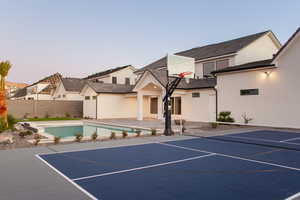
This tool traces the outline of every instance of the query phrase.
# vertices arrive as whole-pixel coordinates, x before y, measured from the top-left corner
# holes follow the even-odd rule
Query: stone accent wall
[[[65,101],[45,100],[9,100],[7,101],[8,105],[8,113],[12,115],[16,118],[24,118],[25,114],[28,117],[37,117],[41,118],[47,116],[45,115],[49,115],[49,117],[64,117],[68,114],[72,117],[77,117],[82,118],[83,114],[83,102],[81,101]]]

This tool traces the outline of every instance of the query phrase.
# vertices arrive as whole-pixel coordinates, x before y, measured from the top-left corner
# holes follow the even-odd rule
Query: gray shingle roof
[[[85,80],[78,78],[62,78],[62,83],[66,91],[75,92],[80,92],[84,86],[86,82]]]
[[[124,66],[113,68],[103,71],[90,75],[84,78],[85,79],[90,79],[102,76],[118,71],[126,68],[132,66],[130,65],[126,65]]]
[[[254,34],[239,38],[219,43],[194,48],[184,51],[176,53],[175,55],[179,55],[189,57],[195,58],[195,60],[200,60],[213,57],[226,55],[238,52],[240,50],[262,36],[269,32],[270,31],[265,31],[263,32]],[[163,67],[166,67],[166,57],[164,57],[138,70],[138,72],[148,69],[155,69]]]
[[[15,96],[10,97],[12,98],[16,98],[23,97],[27,95],[27,87],[19,89],[18,89],[14,95]]]
[[[89,81],[87,84],[97,93],[110,93],[121,94],[132,93],[133,85],[118,84],[106,83],[95,82]]]
[[[196,89],[213,88],[216,84],[216,79],[214,78],[207,78],[203,79],[189,79],[188,83],[187,80],[183,79],[180,82],[177,87],[177,89]],[[167,84],[167,74],[166,70],[146,70],[149,71],[165,88]],[[175,78],[170,78],[169,81],[171,81]]]
[[[244,70],[256,69],[261,68],[272,66],[274,66],[274,64],[271,64],[273,59],[267,59],[269,60],[264,60],[253,62],[248,63],[225,68],[220,70],[213,71],[212,74],[222,73],[227,72],[239,71]]]

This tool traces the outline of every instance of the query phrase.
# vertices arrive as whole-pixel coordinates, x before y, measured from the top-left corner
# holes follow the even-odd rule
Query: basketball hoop
[[[178,76],[181,78],[183,78],[188,75],[190,75],[194,72],[181,72],[183,73],[179,73]]]

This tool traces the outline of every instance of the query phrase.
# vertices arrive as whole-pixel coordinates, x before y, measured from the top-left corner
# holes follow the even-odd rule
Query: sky
[[[1,9],[0,14],[0,60],[9,60],[13,65],[8,77],[10,81],[31,83],[57,72],[66,77],[83,77],[106,69],[130,64],[138,68],[142,67],[168,54],[200,46],[224,41],[271,29],[283,44],[300,25],[300,0],[226,0],[211,0],[207,1],[201,0],[111,0],[104,1],[100,0],[0,0]]]

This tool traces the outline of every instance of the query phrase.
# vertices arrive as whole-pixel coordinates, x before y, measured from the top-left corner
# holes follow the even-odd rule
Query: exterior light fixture
[[[271,71],[267,71],[263,72],[265,73],[267,77],[269,77],[271,73]]]

